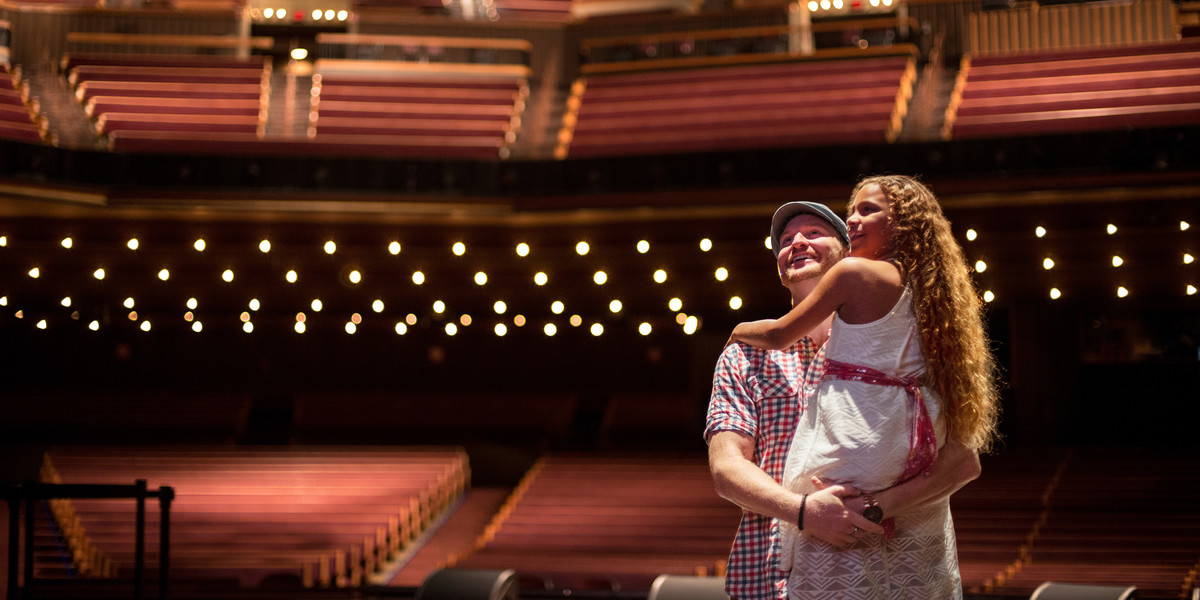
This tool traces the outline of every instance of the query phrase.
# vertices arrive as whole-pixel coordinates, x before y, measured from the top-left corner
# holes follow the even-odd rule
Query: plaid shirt
[[[734,431],[755,438],[755,462],[777,482],[781,481],[787,455],[803,404],[798,383],[803,379],[805,391],[811,391],[820,379],[824,357],[812,339],[806,337],[785,351],[763,350],[739,343],[728,345],[717,363],[704,434],[706,441],[719,431]],[[787,574],[778,569],[780,539],[777,523],[771,518],[745,511],[730,554],[726,577],[726,591],[733,598],[741,600],[787,600]]]

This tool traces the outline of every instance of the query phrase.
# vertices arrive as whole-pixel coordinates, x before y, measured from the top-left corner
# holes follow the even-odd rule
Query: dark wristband
[[[804,515],[807,498],[808,494],[803,494],[801,504],[798,513],[797,525],[799,530],[803,530],[804,526]]]

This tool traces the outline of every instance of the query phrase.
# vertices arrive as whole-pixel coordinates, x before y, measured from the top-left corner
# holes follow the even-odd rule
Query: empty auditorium
[[[1196,0],[0,0],[0,490],[0,584],[6,600],[1133,600],[1200,600],[1200,81],[1200,3]],[[935,454],[920,472],[873,488],[852,477],[785,487],[807,425],[832,409],[818,390],[840,383],[824,372],[826,324],[785,350],[763,350],[730,338],[738,323],[778,318],[802,303],[784,257],[779,230],[794,216],[818,217],[830,242],[841,219],[860,227],[858,184],[872,176],[905,176],[931,191],[951,232],[892,259],[834,258],[821,269],[890,264],[899,279],[969,287],[941,313],[922,311],[912,332],[921,366],[941,370],[927,340],[958,330],[957,308],[971,305],[997,412],[992,443],[967,448],[950,428],[967,408],[936,413]],[[877,458],[913,462],[925,414],[946,388],[921,371],[886,383],[909,395],[910,453]],[[947,563],[910,546],[912,523],[931,506],[946,506]],[[936,571],[955,592],[930,592],[899,561]],[[732,354],[782,361],[739,371],[732,387],[723,374]],[[833,575],[792,557],[804,543],[841,568]],[[949,246],[960,276],[918,264]],[[714,421],[727,393],[751,416]],[[841,321],[848,300],[827,317],[833,335],[871,320]],[[826,432],[849,449],[875,433]],[[936,353],[983,370],[958,347]],[[888,208],[886,235],[899,235],[901,215]],[[823,241],[790,241],[792,248],[820,254]],[[841,235],[850,253],[865,234]]]

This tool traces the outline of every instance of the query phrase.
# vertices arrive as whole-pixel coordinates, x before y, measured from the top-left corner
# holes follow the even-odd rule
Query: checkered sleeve
[[[720,357],[714,370],[713,383],[703,436],[707,443],[719,431],[736,431],[753,438],[758,436],[758,419],[749,377],[751,363],[746,351],[748,347],[740,343],[734,343],[726,346]]]

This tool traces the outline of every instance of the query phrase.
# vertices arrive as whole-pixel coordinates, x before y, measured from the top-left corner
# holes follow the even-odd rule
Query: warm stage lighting
[[[252,298],[248,304],[249,309],[253,311],[257,311],[260,309],[261,305],[260,301],[256,298]]]
[[[681,299],[676,297],[669,300],[668,307],[672,312],[676,312],[681,310],[683,304]]]
[[[356,333],[357,329],[357,325],[353,322],[347,322],[344,327],[345,333],[352,335]]]
[[[330,240],[325,243],[323,247],[325,253],[331,255],[335,253],[337,249],[337,245],[334,241]]]
[[[222,274],[222,280],[228,283],[234,281],[234,272],[230,269],[226,269]]]
[[[551,309],[554,314],[561,314],[565,310],[565,306],[563,302],[556,300],[551,305]]]
[[[965,238],[969,241],[975,241],[977,238],[977,234],[976,230],[972,229],[968,229],[965,233]]]
[[[535,273],[534,280],[535,284],[539,286],[544,286],[548,281],[548,277],[546,273],[542,272]]]
[[[73,239],[70,237],[66,237],[61,240],[61,244],[63,248],[67,249],[71,249],[73,245]]]
[[[543,329],[545,336],[553,336],[556,334],[557,330],[556,326],[552,323],[547,323]]]
[[[93,277],[98,280],[102,280],[105,278],[106,274],[105,270],[102,268],[97,268],[93,273]]]
[[[684,324],[684,333],[688,335],[694,334],[698,329],[699,324],[698,319],[694,316],[688,316]]]
[[[1194,261],[1194,256],[1189,253],[1184,253],[1183,256],[1183,264],[1192,264]]]
[[[1190,226],[1189,222],[1185,221],[1180,221],[1180,230],[1183,231],[1189,230]]]
[[[461,315],[459,320],[461,325],[464,327],[467,327],[471,325],[473,321],[472,317],[468,314]]]
[[[462,242],[456,242],[452,247],[452,252],[457,256],[463,256],[466,251],[466,245]]]
[[[987,270],[987,266],[986,262],[982,260],[979,260],[974,264],[976,272],[982,273]]]
[[[71,305],[72,301],[70,297],[64,297],[60,302],[61,306],[69,308]]]
[[[320,312],[323,307],[323,302],[319,299],[315,299],[310,303],[310,308],[315,312]]]
[[[245,333],[252,333],[254,329],[253,322],[248,321],[243,324],[242,328]]]
[[[719,281],[726,281],[728,277],[728,271],[725,267],[721,267],[716,270],[714,274],[715,278]]]
[[[170,273],[168,269],[164,268],[158,272],[158,278],[163,281],[168,281],[170,277]]]
[[[385,306],[383,301],[379,299],[375,299],[372,304],[372,310],[377,313],[383,312]]]
[[[1041,238],[1046,235],[1047,231],[1044,227],[1040,226],[1035,228],[1035,237]]]
[[[411,280],[412,278],[413,283],[417,285],[421,285],[425,282],[425,278],[424,274],[420,271],[415,271],[412,275]]]
[[[127,309],[132,310],[135,306],[135,301],[133,297],[128,297],[123,301],[123,306]]]
[[[362,278],[360,271],[356,270],[351,270],[348,275],[348,280],[353,284],[358,284],[361,282]]]
[[[598,323],[593,323],[590,328],[590,333],[594,336],[598,337],[602,335],[604,331],[602,324]]]
[[[188,299],[186,303],[187,308],[191,310],[196,310],[198,306],[198,301],[194,297]]]
[[[394,328],[396,334],[401,335],[406,335],[408,327],[405,322],[397,322]]]
[[[458,330],[457,326],[453,323],[447,323],[444,329],[446,334],[450,336],[456,335]]]
[[[40,268],[35,267],[31,269],[27,273],[30,278],[36,279],[40,277]]]
[[[650,248],[650,243],[646,240],[641,240],[637,243],[636,248],[639,253],[644,254],[648,252]]]
[[[200,239],[195,240],[193,246],[196,251],[203,252],[206,248],[206,243],[204,239],[200,238]]]
[[[642,322],[638,328],[639,333],[644,336],[649,336],[652,332],[652,327],[650,323],[646,322]]]
[[[581,256],[586,255],[590,251],[590,247],[588,243],[584,241],[579,241],[576,246],[576,252]]]
[[[269,240],[263,239],[265,240],[260,241],[259,250],[263,253],[269,253],[271,249],[271,244]]]
[[[1187,285],[1185,290],[1187,295],[1191,296],[1196,294],[1197,290],[1196,286],[1190,284],[1188,285]]]
[[[494,326],[494,331],[496,335],[502,337],[506,335],[507,331],[507,327],[504,323],[499,323]]]
[[[93,320],[93,321],[89,323],[88,328],[89,330],[94,331],[98,331],[100,326],[99,327],[99,322],[95,320]]]
[[[393,241],[389,244],[388,249],[389,253],[393,255],[398,255],[401,251],[401,247],[400,243],[396,241]]]
[[[37,328],[43,330],[47,329],[47,322],[43,319],[44,320],[39,320],[36,325]]]
[[[487,274],[481,271],[474,274],[474,281],[477,285],[482,286],[486,284],[488,280]]]
[[[506,302],[498,300],[494,303],[493,307],[495,314],[504,314],[507,309]]]
[[[149,332],[151,329],[151,322],[147,320],[148,321],[143,321],[140,325],[140,329],[144,332]]]
[[[730,298],[729,303],[730,308],[734,310],[738,310],[742,307],[743,303],[742,299],[738,296],[734,296]]]
[[[1114,255],[1111,262],[1113,267],[1119,267],[1123,265],[1123,260],[1121,256]]]
[[[1118,230],[1117,226],[1114,224],[1107,224],[1106,229],[1107,233],[1111,235],[1115,234]]]
[[[442,314],[445,310],[446,307],[444,302],[441,300],[437,300],[433,302],[432,307],[435,313]]]
[[[662,269],[658,269],[653,273],[653,278],[656,283],[663,283],[667,280],[668,276],[666,271]]]
[[[614,313],[618,313],[622,310],[623,306],[622,301],[614,299],[610,302],[609,307],[610,312]]]
[[[1051,288],[1049,293],[1050,299],[1059,299],[1062,295],[1060,290],[1057,288]]]
[[[194,321],[191,327],[192,329],[195,333],[198,333],[202,332],[203,327],[201,322],[199,321]]]
[[[285,280],[290,283],[295,283],[298,279],[298,273],[294,270],[289,270],[285,275]]]
[[[713,246],[713,242],[708,238],[700,239],[699,246],[702,251],[707,252],[711,250]]]
[[[1050,258],[1045,258],[1043,261],[1043,269],[1048,270],[1053,269],[1056,263]]]
[[[1123,298],[1127,297],[1130,293],[1128,289],[1123,286],[1118,286],[1116,293],[1118,298]]]
[[[603,271],[596,271],[593,277],[594,282],[598,285],[602,285],[606,283],[607,279],[607,274]]]
[[[983,297],[984,302],[991,302],[996,298],[993,292],[989,290],[984,292]]]
[[[523,242],[516,245],[515,250],[517,255],[523,257],[528,256],[530,249],[529,245]]]

